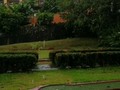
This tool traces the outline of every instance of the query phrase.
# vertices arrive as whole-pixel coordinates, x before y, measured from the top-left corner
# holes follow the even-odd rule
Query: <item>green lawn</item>
[[[70,82],[85,82],[107,80],[120,80],[120,67],[105,67],[107,68],[103,68],[87,69],[80,69],[64,70],[48,71],[33,72],[29,73],[12,73],[0,74],[0,90],[28,90],[35,87],[42,85],[55,84],[64,84]]]
[[[102,80],[120,80],[120,67],[108,67],[104,68],[88,69],[81,69],[63,70],[49,71],[45,71],[26,73],[10,73],[0,74],[0,90],[28,90],[35,87],[42,85],[57,84],[64,84],[70,82],[86,82]],[[42,41],[38,42],[23,43],[8,45],[0,46],[0,50],[1,52],[6,51],[27,51],[34,51],[39,53],[39,58],[48,58],[48,57],[50,50],[51,49],[55,50],[62,49],[85,49],[98,48],[98,44],[97,39],[91,38],[72,38],[74,39],[67,38],[69,39],[55,40],[43,42]]]
[[[34,51],[39,53],[39,57],[42,58],[48,58],[49,56],[50,49],[56,50],[63,49],[85,49],[98,48],[98,42],[96,38],[66,38],[68,39],[55,40],[47,41],[43,42],[45,41],[32,42],[26,43],[22,43],[7,45],[0,46],[0,50],[1,52],[6,51],[15,51],[13,52],[18,51],[27,51],[29,52]]]
[[[21,50],[36,50],[40,49],[38,50],[43,49],[66,49],[79,48],[83,48],[81,49],[88,48],[96,48],[98,46],[98,42],[96,38],[70,38],[66,39],[56,40],[47,41],[43,42],[45,41],[32,42],[26,43],[21,43],[8,45],[0,46],[0,50],[9,50],[7,51],[12,50],[16,50],[14,51]]]
[[[49,58],[49,52],[52,50],[38,50],[39,55],[39,59],[42,58],[42,59],[47,58]]]

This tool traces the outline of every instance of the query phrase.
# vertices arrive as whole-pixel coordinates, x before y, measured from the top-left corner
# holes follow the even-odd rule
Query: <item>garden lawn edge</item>
[[[112,80],[108,81],[100,81],[92,82],[78,83],[69,83],[69,82],[65,84],[53,84],[49,85],[39,86],[35,88],[29,90],[40,90],[46,87],[53,86],[58,86],[62,85],[69,86],[75,86],[88,85],[99,84],[103,84],[107,83],[105,84],[109,83],[120,82],[120,80]]]

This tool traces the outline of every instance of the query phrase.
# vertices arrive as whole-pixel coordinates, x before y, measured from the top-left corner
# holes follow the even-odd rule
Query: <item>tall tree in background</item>
[[[23,23],[24,19],[24,15],[22,15],[22,14],[18,12],[16,13],[14,12],[9,8],[3,5],[0,5],[0,32],[5,34],[6,35],[8,39],[7,40],[7,44],[11,43],[10,42],[10,38],[17,38],[14,36],[17,36],[17,33],[15,32],[18,32],[18,29],[19,31],[22,23]]]
[[[54,13],[59,12],[59,7],[58,6],[59,0],[45,0],[43,6],[41,7],[41,11],[44,12],[50,12]]]
[[[120,30],[120,0],[69,0],[65,3],[62,4],[64,5],[60,8],[67,13],[63,14],[63,18],[65,18],[68,22],[68,29],[70,25],[72,28],[73,26],[73,31],[71,32],[86,31],[91,31],[97,33],[98,37],[102,40],[108,36],[112,35],[114,33],[118,33]],[[108,46],[113,46],[111,45],[110,44],[112,42],[106,39],[105,42],[108,42],[106,44],[108,44],[110,45]],[[103,42],[100,42],[103,44],[104,40]],[[115,41],[114,39],[113,42]],[[88,34],[89,36],[89,33]],[[105,45],[105,43],[104,44]]]

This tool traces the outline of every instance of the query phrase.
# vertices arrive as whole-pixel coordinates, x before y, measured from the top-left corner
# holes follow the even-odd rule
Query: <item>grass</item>
[[[49,57],[49,53],[53,48],[53,50],[64,49],[85,49],[98,48],[98,43],[97,39],[93,38],[66,38],[68,39],[55,40],[47,41],[43,42],[45,41],[32,42],[26,43],[22,43],[7,45],[0,46],[0,50],[1,52],[6,51],[15,51],[13,52],[18,51],[35,51],[39,53],[39,57],[42,58],[47,58]]]
[[[80,48],[87,48],[85,47],[90,48],[96,48],[98,45],[97,39],[93,38],[69,38],[67,39],[55,40],[47,41],[43,42],[45,41],[32,42],[26,43],[13,44],[9,45],[0,46],[0,50],[9,50],[7,51],[12,50],[36,50],[40,49],[38,50],[43,49],[65,49]]]
[[[64,70],[48,71],[33,72],[29,73],[14,73],[0,74],[0,90],[28,90],[35,87],[42,85],[55,84],[63,84],[71,82],[84,82],[97,81],[106,80],[104,81],[109,80],[120,80],[120,67],[106,67],[104,68],[85,69],[78,69]]]
[[[49,52],[52,50],[38,50],[39,56],[39,58],[45,59],[43,58],[49,58]]]
[[[65,70],[47,71],[34,72],[26,73],[10,73],[0,74],[0,90],[28,90],[35,87],[42,85],[55,84],[62,84],[70,82],[86,82],[102,80],[120,80],[120,67],[108,67],[104,68],[86,69],[81,69],[75,70],[77,69]],[[34,51],[39,53],[39,58],[48,58],[49,53],[51,50],[51,49],[55,50],[62,49],[86,49],[97,48],[98,44],[97,39],[91,38],[72,38],[74,39],[67,38],[69,39],[55,40],[43,42],[41,41],[37,42],[23,43],[8,45],[0,46],[0,50],[1,52],[6,51],[31,51],[29,52]]]

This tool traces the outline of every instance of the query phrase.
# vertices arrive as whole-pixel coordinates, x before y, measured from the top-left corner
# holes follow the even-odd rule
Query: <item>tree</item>
[[[17,13],[14,12],[9,8],[3,5],[1,5],[0,8],[0,32],[4,33],[4,35],[5,33],[8,39],[7,40],[7,44],[11,43],[10,42],[10,38],[13,38],[11,37],[16,36],[18,30],[20,30],[20,27],[22,23],[24,20],[24,16],[20,13],[19,12]]]
[[[43,36],[44,41],[47,36],[46,33],[47,35],[48,29],[49,31],[50,36],[51,34],[50,30],[52,23],[53,19],[53,15],[55,14],[48,12],[39,12],[37,15],[38,19],[38,23],[39,29],[41,32],[42,30]]]
[[[43,6],[42,4],[41,11],[44,12],[50,12],[54,13],[59,12],[59,6],[58,8],[59,0],[45,0]]]
[[[90,2],[87,0],[75,0],[77,1],[73,0],[69,0],[65,2],[62,4],[63,9],[62,7],[62,12],[66,12],[61,16],[64,16],[62,17],[68,21],[66,25],[66,28],[68,28],[68,31],[72,33],[70,34],[75,34],[75,36],[78,34],[83,33],[81,34],[82,36],[84,32],[85,32],[88,34],[84,36],[90,35],[89,32],[91,27],[90,23],[91,25],[91,22],[93,22],[94,15],[95,13],[93,12],[93,8],[91,6],[91,2]],[[78,33],[79,32],[81,33]]]
[[[37,14],[38,18],[38,24],[41,25],[50,25],[51,24],[53,20],[53,15],[55,14],[51,13],[45,12],[40,12]]]
[[[67,12],[63,15],[63,19],[64,17],[68,22],[68,26],[71,26],[72,24],[73,30],[72,32],[76,32],[80,31],[81,34],[81,31],[90,31],[97,33],[99,39],[103,40],[104,38],[105,37],[110,35],[114,33],[112,32],[118,32],[120,28],[119,29],[120,23],[120,0],[68,0],[66,4],[65,2],[62,7],[65,7],[61,9],[63,10],[61,11]],[[110,43],[109,41],[108,45]],[[88,33],[89,36],[89,32]]]

